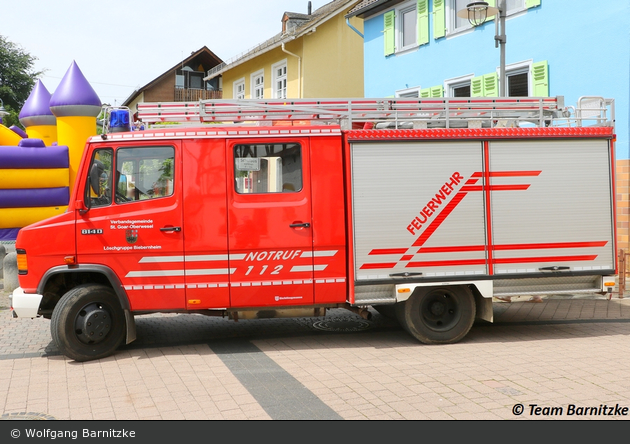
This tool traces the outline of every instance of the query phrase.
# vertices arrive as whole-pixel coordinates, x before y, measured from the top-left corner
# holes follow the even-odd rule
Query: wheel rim
[[[84,307],[77,313],[74,324],[76,337],[82,342],[86,344],[95,344],[105,340],[111,330],[111,315],[104,304],[97,303],[90,303]]]
[[[432,330],[437,331],[447,331],[454,327],[458,322],[461,316],[458,299],[453,293],[446,291],[437,291],[429,294],[424,298],[420,307],[420,316],[426,326]]]

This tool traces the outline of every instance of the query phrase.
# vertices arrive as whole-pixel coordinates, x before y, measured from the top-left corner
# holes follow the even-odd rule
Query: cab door
[[[249,307],[303,305],[313,303],[313,237],[308,138],[285,139],[228,140],[226,157],[228,168],[228,233],[230,280],[230,299],[232,307]]]
[[[113,271],[126,291],[133,311],[182,309],[185,305],[181,188],[177,181],[181,181],[179,144],[142,144],[96,148],[92,154],[88,168],[88,176],[81,185],[88,211],[77,211],[77,259],[80,267],[100,267]]]

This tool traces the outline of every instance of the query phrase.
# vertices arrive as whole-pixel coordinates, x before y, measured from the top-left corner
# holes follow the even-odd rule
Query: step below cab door
[[[228,231],[231,307],[256,307],[313,304],[313,236],[308,138],[251,139],[229,140],[227,144],[228,198]]]

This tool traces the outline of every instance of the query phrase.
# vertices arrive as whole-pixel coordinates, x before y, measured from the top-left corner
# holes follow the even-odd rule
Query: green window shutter
[[[395,11],[393,10],[384,14],[384,55],[387,56],[395,52],[395,28],[394,24],[395,18]]]
[[[471,79],[471,97],[483,97],[484,95],[483,80],[483,76],[478,76]]]
[[[541,4],[541,0],[526,0],[526,8],[530,8],[538,6]]]
[[[419,91],[419,97],[422,98],[427,98],[431,97],[431,88],[424,88]]]
[[[421,45],[425,44],[429,42],[429,15],[428,0],[417,0],[417,44]]]
[[[483,76],[483,88],[485,97],[498,97],[498,75],[495,73],[490,73]]]
[[[433,5],[433,34],[434,40],[445,36],[446,25],[445,10],[444,0],[434,0]]]
[[[547,60],[541,62],[533,63],[532,66],[532,73],[531,73],[533,81],[533,88],[532,95],[535,97],[549,97],[548,65]]]
[[[437,98],[442,97],[444,96],[443,91],[443,87],[442,85],[438,85],[430,88],[430,97]]]

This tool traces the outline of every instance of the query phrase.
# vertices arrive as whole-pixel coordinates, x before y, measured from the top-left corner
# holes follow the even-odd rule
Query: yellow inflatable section
[[[0,208],[0,229],[19,227],[24,227],[33,223],[64,213],[68,206],[60,206],[58,207],[44,207],[22,208]]]
[[[5,126],[0,124],[0,146],[17,146],[22,139],[22,137],[10,129]]]
[[[65,187],[69,187],[69,170],[66,168],[57,168],[55,169],[6,169],[0,170],[0,189],[44,188]]]

